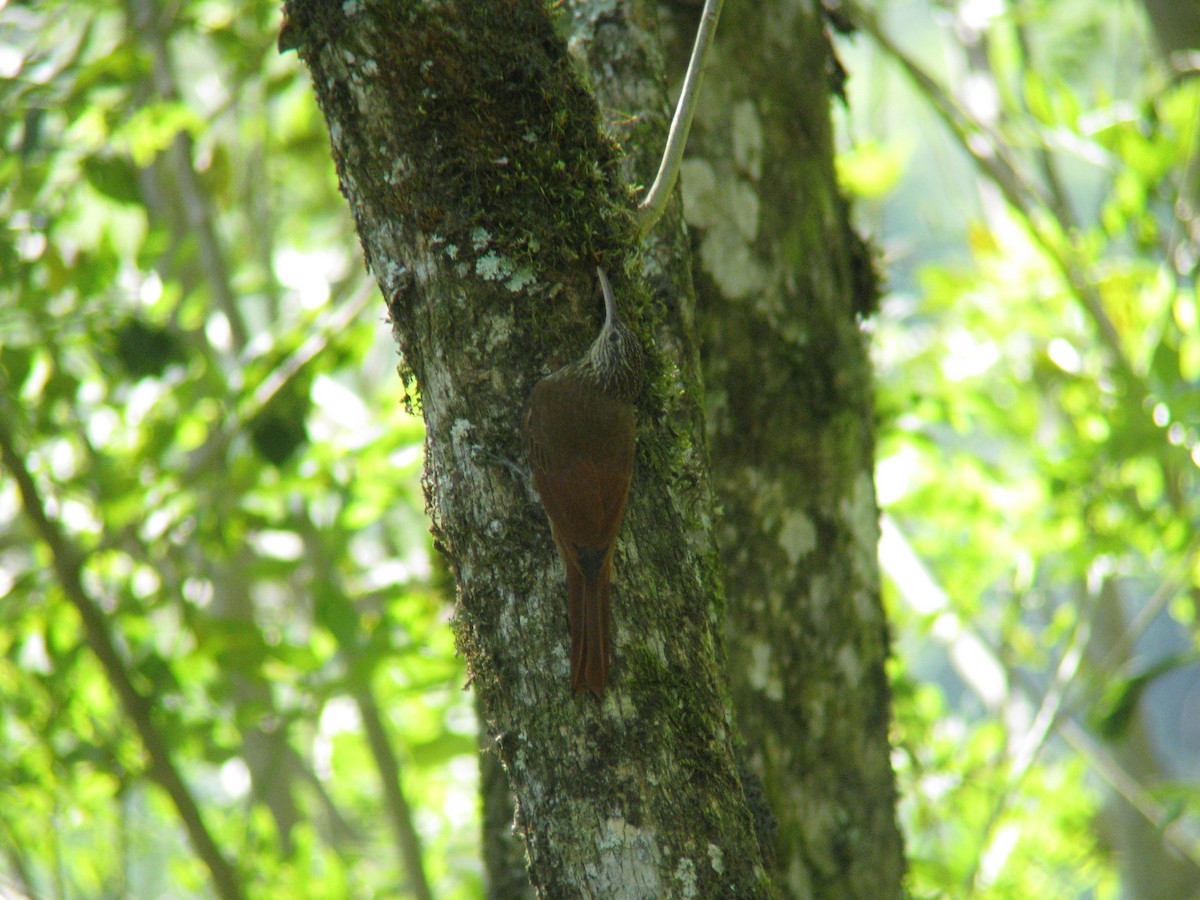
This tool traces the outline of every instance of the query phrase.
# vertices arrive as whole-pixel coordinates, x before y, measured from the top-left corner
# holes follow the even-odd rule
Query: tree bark
[[[436,541],[453,565],[459,591],[455,627],[482,713],[514,792],[534,886],[542,896],[767,896],[770,891],[734,760],[732,730],[718,675],[721,588],[703,443],[701,393],[686,295],[665,278],[651,295],[635,274],[631,206],[614,147],[599,131],[596,106],[568,57],[564,35],[575,23],[537,0],[504,3],[289,0],[282,44],[301,50],[329,128],[341,186],[350,204],[367,259],[384,293],[408,380],[427,425],[426,489]],[[525,403],[536,379],[583,353],[600,323],[592,268],[604,265],[651,360],[649,382],[638,399],[639,445],[629,509],[615,559],[613,680],[603,701],[571,693],[567,676],[565,586],[544,516],[531,490],[519,438]],[[684,273],[684,248],[678,243],[667,272]]]

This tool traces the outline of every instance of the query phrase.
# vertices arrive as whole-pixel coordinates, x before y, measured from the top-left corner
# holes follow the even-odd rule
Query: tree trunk
[[[770,891],[734,759],[732,730],[718,675],[721,588],[703,443],[701,392],[687,298],[675,279],[659,281],[650,295],[636,274],[630,201],[613,144],[599,133],[596,105],[566,54],[567,16],[536,0],[502,3],[290,0],[281,44],[301,50],[329,128],[341,186],[350,204],[367,259],[385,295],[404,366],[427,425],[426,486],[435,539],[454,567],[459,592],[455,626],[484,722],[508,774],[536,888],[542,896],[767,896]],[[536,379],[585,352],[601,321],[592,268],[605,267],[650,358],[649,381],[638,399],[639,443],[629,508],[615,558],[614,651],[610,689],[601,702],[569,690],[564,579],[543,514],[531,490],[519,436],[526,401]],[[668,272],[685,272],[686,257],[678,243]]]
[[[736,712],[751,771],[760,778],[778,826],[770,849],[776,883],[785,897],[899,898],[903,864],[888,743],[889,693],[884,664],[888,646],[876,557],[878,533],[873,481],[873,404],[870,369],[859,320],[873,310],[877,290],[868,252],[849,224],[847,207],[836,186],[829,104],[840,72],[820,15],[813,5],[795,2],[753,3],[728,0],[683,173],[686,216],[696,241],[708,431],[716,487],[723,509],[720,536],[729,588],[728,656]],[[690,10],[677,18],[676,64],[686,57]]]

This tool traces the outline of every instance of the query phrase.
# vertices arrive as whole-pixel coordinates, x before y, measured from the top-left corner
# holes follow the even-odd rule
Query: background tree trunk
[[[685,292],[675,280],[649,296],[624,269],[635,248],[627,191],[612,144],[599,135],[595,103],[577,77],[559,33],[573,23],[534,0],[501,4],[364,2],[352,4],[291,0],[283,41],[301,51],[329,126],[335,161],[369,263],[388,301],[392,324],[427,425],[426,488],[437,541],[453,564],[460,594],[455,625],[483,717],[507,771],[536,889],[546,896],[763,896],[770,892],[733,755],[733,735],[719,683],[717,657],[721,592],[704,453],[699,381]],[[600,322],[592,268],[604,265],[651,357],[650,380],[639,401],[639,446],[628,516],[616,558],[614,678],[603,702],[571,694],[567,675],[565,587],[543,514],[530,490],[518,434],[526,400],[535,380],[585,351]],[[672,272],[685,272],[681,245]]]
[[[786,896],[836,898],[900,897],[903,863],[888,742],[889,694],[884,664],[889,644],[879,590],[877,513],[873,483],[873,403],[870,368],[860,323],[876,303],[876,285],[868,250],[852,229],[835,179],[830,104],[841,76],[821,15],[813,6],[788,0],[765,4],[728,0],[706,82],[683,176],[686,216],[695,240],[708,428],[716,489],[723,508],[720,536],[729,587],[728,649],[731,686],[749,768],[761,781],[778,826],[772,845],[776,883]],[[675,16],[671,56],[679,67],[687,57],[693,10]]]

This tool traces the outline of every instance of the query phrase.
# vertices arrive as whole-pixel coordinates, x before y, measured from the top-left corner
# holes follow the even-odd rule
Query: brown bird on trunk
[[[550,521],[552,532],[566,570],[569,602],[570,649],[572,688],[601,696],[606,685],[611,641],[610,591],[615,541],[625,510],[634,459],[635,430],[633,399],[643,383],[643,357],[635,336],[619,319],[612,290],[604,271],[597,269],[605,300],[606,322],[586,355],[543,379],[534,386],[525,425],[525,441],[535,486]]]

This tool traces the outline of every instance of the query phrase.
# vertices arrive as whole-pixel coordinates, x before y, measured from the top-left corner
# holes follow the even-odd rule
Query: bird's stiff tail
[[[610,623],[611,556],[599,568],[594,579],[588,579],[581,570],[568,565],[569,620],[571,643],[570,653],[572,686],[574,691],[587,690],[601,698],[606,685],[611,644]]]

